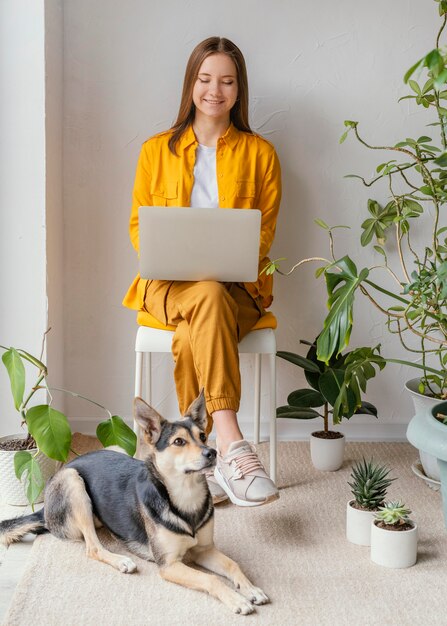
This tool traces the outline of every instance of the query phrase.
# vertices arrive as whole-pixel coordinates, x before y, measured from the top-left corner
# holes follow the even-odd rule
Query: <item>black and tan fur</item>
[[[148,455],[144,462],[117,452],[107,450],[88,453],[70,462],[48,482],[45,493],[44,508],[34,514],[0,522],[0,541],[6,545],[19,540],[28,532],[38,534],[49,532],[62,539],[85,541],[87,555],[112,566],[124,573],[132,573],[138,568],[129,557],[111,552],[104,548],[98,539],[95,528],[104,525],[136,555],[157,563],[162,578],[190,588],[207,592],[220,600],[236,613],[248,614],[254,610],[253,604],[264,604],[269,600],[262,590],[252,585],[236,563],[215,548],[213,538],[214,519],[212,500],[203,471],[215,464],[216,452],[206,444],[206,412],[203,391],[193,403],[182,420],[168,422],[139,398],[135,398],[135,418],[142,431]],[[187,563],[194,563],[231,580],[238,591],[231,589],[217,576],[190,567]]]

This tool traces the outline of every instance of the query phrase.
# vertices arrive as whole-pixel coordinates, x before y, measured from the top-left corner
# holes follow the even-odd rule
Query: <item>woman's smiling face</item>
[[[198,75],[193,91],[193,99],[196,109],[196,118],[203,116],[217,120],[226,119],[230,120],[230,112],[236,101],[238,95],[237,74],[236,67],[233,61],[227,54],[221,53],[216,53],[207,57],[203,62],[199,70]]]

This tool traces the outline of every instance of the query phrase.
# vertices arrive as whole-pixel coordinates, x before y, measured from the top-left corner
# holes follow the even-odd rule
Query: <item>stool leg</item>
[[[258,445],[260,438],[260,407],[261,385],[261,354],[256,352],[255,357],[255,377],[254,400],[254,443]]]
[[[145,356],[145,391],[146,389],[145,398],[146,402],[152,407],[152,382],[151,378],[152,368],[152,356],[150,352],[146,352],[144,356]]]
[[[143,366],[143,352],[136,352],[136,361],[135,384],[135,397],[142,397],[142,388]],[[138,436],[139,427],[134,420],[134,431]]]
[[[276,354],[274,353],[269,355],[270,363],[270,477],[274,483],[276,483],[277,457],[277,435],[276,412]]]

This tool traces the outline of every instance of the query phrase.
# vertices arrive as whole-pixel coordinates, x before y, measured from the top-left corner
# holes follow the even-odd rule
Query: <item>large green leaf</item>
[[[29,431],[34,438],[39,449],[47,456],[53,459],[66,462],[70,448],[72,435],[69,423],[65,415],[49,406],[50,405],[39,405],[29,409],[26,413],[26,420]]]
[[[356,349],[349,353],[346,359],[345,383],[354,393],[356,397],[356,404],[359,406],[361,402],[361,392],[366,392],[367,381],[376,376],[376,366],[380,371],[384,369],[386,362],[384,358],[380,355],[380,345],[373,348],[365,347]]]
[[[14,465],[16,477],[20,480],[23,478],[24,482],[25,490],[28,500],[32,505],[41,493],[45,485],[39,464],[35,458],[27,451],[19,451],[14,456]]]
[[[11,348],[2,354],[2,360],[7,370],[9,376],[14,403],[16,410],[18,410],[23,402],[23,398],[25,386],[25,369],[19,353],[13,348]]]
[[[372,415],[378,418],[378,412],[376,407],[372,404],[368,402],[364,401],[362,401],[360,405],[361,406],[357,408],[355,412],[357,414],[361,414]]]
[[[333,409],[333,420],[334,424],[340,423],[342,417],[350,418],[354,413],[357,405],[355,396],[351,389],[345,387],[345,374],[344,370],[329,369],[320,377],[320,390],[326,400]]]
[[[290,393],[287,399],[288,404],[294,407],[304,408],[313,407],[319,407],[324,404],[325,400],[321,393],[312,389],[302,389],[296,390]]]
[[[324,322],[324,328],[317,340],[317,358],[327,364],[333,355],[338,356],[348,344],[352,328],[354,295],[357,288],[368,276],[369,270],[365,267],[358,275],[356,266],[349,256],[345,256],[328,267],[325,271],[326,283],[329,296],[328,302],[329,313]]]
[[[96,432],[97,437],[104,447],[116,445],[124,449],[129,455],[133,457],[136,451],[137,439],[136,435],[130,427],[125,423],[121,417],[117,416],[112,416],[112,417],[98,425]]]
[[[308,359],[297,354],[291,352],[283,351],[278,351],[277,356],[303,368],[306,371],[317,373],[321,372],[320,371],[317,365]]]
[[[278,407],[276,413],[277,418],[305,419],[313,419],[321,416],[318,412],[310,408],[305,409],[301,409],[287,405]]]

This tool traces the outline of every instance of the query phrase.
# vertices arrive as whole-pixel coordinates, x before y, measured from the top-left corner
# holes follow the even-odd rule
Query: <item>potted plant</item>
[[[317,343],[317,358],[325,363],[340,354],[349,344],[356,295],[360,294],[384,316],[387,330],[398,337],[403,350],[414,360],[386,357],[386,361],[410,366],[419,370],[420,376],[406,385],[414,397],[428,401],[432,406],[447,396],[447,222],[443,210],[447,202],[447,61],[447,48],[441,46],[447,22],[447,0],[436,0],[442,22],[436,37],[435,47],[415,63],[405,74],[404,80],[411,92],[403,97],[428,112],[427,123],[438,136],[438,141],[423,133],[416,138],[406,137],[401,141],[374,145],[362,136],[357,121],[347,120],[340,144],[352,133],[362,146],[370,150],[390,153],[376,166],[376,175],[369,180],[357,174],[347,176],[358,179],[368,188],[382,183],[387,186],[377,199],[369,198],[367,202],[368,214],[361,227],[360,241],[362,246],[373,248],[375,258],[369,266],[359,269],[349,255],[328,260],[317,257],[300,261],[291,271],[303,263],[317,260],[325,263],[316,274],[325,276],[329,311]],[[333,251],[332,229],[320,219],[318,224],[328,231]],[[274,261],[267,271],[279,269]],[[423,458],[424,472],[430,473]]]
[[[418,531],[417,524],[409,518],[411,511],[400,501],[386,503],[375,516],[371,528],[371,560],[380,565],[392,568],[405,568],[414,565],[417,559],[417,549]]]
[[[371,525],[374,515],[385,502],[387,489],[395,478],[388,478],[390,470],[385,466],[374,464],[372,459],[368,462],[363,458],[362,462],[358,462],[353,466],[351,476],[352,482],[348,482],[354,497],[347,503],[346,533],[347,539],[354,544],[366,546],[371,546]]]
[[[24,429],[22,433],[0,438],[0,496],[6,504],[23,505],[42,501],[45,482],[56,470],[59,465],[67,460],[71,445],[72,434],[67,416],[53,407],[52,391],[61,391],[88,401],[105,410],[109,415],[109,419],[99,424],[97,430],[98,438],[104,446],[119,445],[133,456],[136,446],[136,436],[119,416],[113,416],[105,407],[74,392],[49,387],[47,383],[48,369],[42,361],[24,350],[11,347],[0,346],[3,351],[2,360],[9,376],[14,405],[20,417],[20,426]],[[26,391],[26,375],[24,362],[33,366],[37,371],[35,383]],[[38,390],[44,390],[49,398],[49,402],[30,406]]]
[[[439,468],[444,514],[445,525],[447,528],[447,402],[442,402],[433,407],[418,412],[411,420],[407,429],[407,438],[411,444],[428,454],[433,455]]]
[[[321,416],[324,421],[323,430],[312,432],[310,440],[311,459],[317,469],[328,471],[338,470],[343,463],[345,442],[345,436],[338,431],[329,429],[329,418],[331,414],[333,424],[338,425],[343,418],[348,419],[356,413],[365,413],[377,417],[377,409],[371,404],[362,400],[361,395],[366,389],[367,381],[375,375],[375,366],[382,370],[385,363],[379,352],[379,348],[360,348],[332,358],[326,364],[317,357],[316,342],[311,343],[302,339],[300,343],[310,346],[305,357],[291,352],[278,351],[276,355],[296,365],[304,370],[304,375],[311,388],[298,389],[290,393],[287,399],[288,404],[277,408],[277,418],[300,419],[313,419]]]

